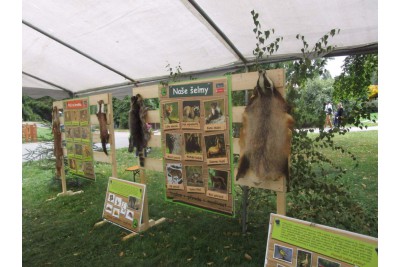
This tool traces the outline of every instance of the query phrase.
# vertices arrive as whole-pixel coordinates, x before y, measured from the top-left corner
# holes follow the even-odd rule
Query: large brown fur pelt
[[[104,102],[103,100],[99,100],[98,103],[98,110],[96,114],[97,117],[99,122],[100,134],[100,138],[102,145],[103,150],[106,155],[108,155],[106,145],[109,141],[109,135],[107,127],[107,115],[104,109]]]
[[[254,89],[253,94],[243,114],[243,124],[240,135],[240,143],[241,152],[236,180],[245,177],[248,171],[252,171],[259,181],[276,180],[283,176],[287,178],[289,173],[288,160],[290,153],[290,141],[291,137],[290,130],[293,126],[294,122],[293,118],[287,113],[287,103],[279,91],[275,89],[272,82],[267,76],[265,71],[260,72],[256,87]]]
[[[139,94],[131,97],[131,107],[129,113],[129,129],[130,133],[129,140],[129,146],[128,151],[132,153],[135,147],[138,152],[140,162],[140,166],[144,167],[144,160],[143,149],[147,147],[148,140],[150,139],[150,133],[147,128],[145,119],[147,114],[148,108],[144,106],[144,102],[142,96]]]
[[[56,173],[59,178],[61,175],[61,171],[63,159],[62,139],[61,134],[60,123],[58,111],[58,108],[55,106],[52,111],[52,120],[53,118],[52,127],[52,133],[54,137],[54,155],[56,159]]]

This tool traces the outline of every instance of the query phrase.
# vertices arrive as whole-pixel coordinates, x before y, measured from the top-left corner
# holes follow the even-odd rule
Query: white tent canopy
[[[378,47],[378,0],[284,0],[278,1],[262,0],[172,0],[168,1],[162,0],[145,1],[121,0],[108,1],[100,0],[72,0],[68,1],[54,0],[22,0],[22,77],[23,93],[35,97],[49,95],[57,98],[107,91],[118,89],[122,92],[136,83],[138,85],[160,81],[169,75],[167,64],[174,68],[180,65],[183,73],[196,76],[226,72],[250,64],[254,61],[253,51],[256,43],[253,20],[250,12],[254,10],[260,14],[259,19],[263,30],[276,29],[271,38],[283,37],[279,50],[269,59],[275,61],[294,59],[301,54],[302,42],[295,38],[297,34],[304,35],[310,46],[332,29],[340,29],[340,33],[329,40],[329,44],[337,46],[330,56],[369,52],[376,52]]]

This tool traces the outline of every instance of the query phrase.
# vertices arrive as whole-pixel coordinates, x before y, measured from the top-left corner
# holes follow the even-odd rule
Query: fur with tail
[[[259,73],[259,79],[243,115],[243,126],[241,129],[239,142],[241,151],[236,179],[244,178],[250,169],[260,180],[277,180],[283,176],[289,179],[289,170],[288,161],[290,153],[290,129],[292,129],[294,122],[293,118],[287,113],[288,107],[286,101],[267,76],[265,71]]]
[[[53,106],[52,116],[53,120],[52,125],[52,133],[54,137],[54,148],[53,152],[56,159],[56,173],[59,178],[61,176],[61,172],[63,157],[62,140],[61,133],[59,116],[58,112],[58,108],[55,106],[54,108]]]
[[[109,141],[109,135],[107,127],[107,115],[104,109],[104,102],[103,100],[99,100],[98,103],[98,109],[96,115],[98,119],[99,123],[100,133],[100,138],[103,150],[106,155],[108,155],[106,145]]]
[[[147,146],[148,141],[150,138],[150,134],[147,128],[145,119],[147,114],[148,108],[145,107],[143,99],[141,95],[137,93],[137,95],[131,97],[131,105],[129,113],[129,130],[130,134],[129,139],[129,145],[128,150],[131,154],[133,152],[135,147],[138,154],[141,167],[144,167],[144,150]]]

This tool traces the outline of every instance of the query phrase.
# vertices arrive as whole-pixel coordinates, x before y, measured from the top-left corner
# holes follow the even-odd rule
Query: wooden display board
[[[231,75],[231,90],[230,95],[236,92],[253,90],[258,80],[258,72],[235,74]],[[266,189],[272,190],[277,193],[277,214],[286,214],[286,179],[281,179],[277,181],[270,181],[268,184]],[[133,88],[132,93],[133,95],[140,94],[145,99],[150,99],[154,98],[159,99],[160,89],[158,84]],[[275,69],[267,71],[268,76],[273,82],[276,88],[284,95],[285,79],[285,69]],[[166,172],[166,166],[163,159],[149,158],[145,158],[145,166],[140,170],[149,170],[161,172]],[[231,106],[232,113],[229,119],[231,123],[242,123],[242,115],[246,106]],[[166,134],[158,135],[153,132],[149,141],[148,147],[161,147],[165,146]],[[160,117],[161,110],[150,110],[147,115],[146,122],[154,124],[162,124]],[[225,140],[228,145],[230,145],[231,152],[234,154],[240,154],[239,138],[229,135],[229,141]],[[179,156],[183,161],[181,153],[174,154],[166,150],[165,157],[166,161],[171,159],[175,161],[179,160]],[[192,131],[201,131],[196,124],[187,123],[185,127],[193,127]],[[242,185],[252,187],[255,185],[251,183],[245,183],[245,179],[239,179]],[[206,80],[195,80],[194,83],[208,82]],[[233,178],[236,175],[237,169],[233,167]],[[173,128],[167,131],[173,133]],[[171,102],[176,102],[173,97]],[[236,183],[235,179],[232,183]],[[230,164],[233,165],[231,160]]]
[[[230,139],[230,105],[229,101],[230,87],[229,77],[189,81],[171,84],[167,86],[159,86],[162,137],[164,161],[163,169],[166,181],[166,198],[174,202],[182,203],[229,215],[234,215],[231,161],[232,157]]]
[[[335,267],[352,267],[356,266],[363,267],[374,267],[378,266],[378,239],[371,237],[326,226],[312,223],[275,214],[271,214],[270,219],[268,238],[265,261],[265,267],[293,266],[306,267],[318,266]]]
[[[110,163],[112,168],[112,176],[117,177],[117,168],[115,147],[114,124],[112,105],[112,94],[100,94],[83,98],[79,98],[53,102],[53,107],[57,106],[60,114],[60,124],[62,135],[63,145],[64,143],[63,152],[64,156],[68,156],[69,164],[69,171],[74,174],[91,180],[95,180],[95,173],[93,161],[97,161],[101,162]],[[109,135],[109,142],[110,150],[107,157],[103,151],[93,151],[93,144],[100,143],[100,135],[97,126],[99,123],[95,113],[97,112],[97,105],[99,100],[103,100],[106,108],[107,124]],[[75,192],[67,191],[65,173],[65,167],[63,162],[61,171],[62,187],[62,191],[59,195],[69,195],[82,192],[83,191]],[[76,164],[77,160],[82,163]],[[75,162],[71,162],[74,158]]]
[[[93,157],[92,140],[90,119],[89,102],[89,98],[81,98],[77,99],[66,100],[63,103],[64,128],[68,162],[68,169],[70,173],[89,179],[95,180],[94,164]]]
[[[103,218],[108,221],[133,232],[139,232],[141,226],[144,203],[146,191],[146,185],[120,179],[110,176],[108,184],[103,212]]]

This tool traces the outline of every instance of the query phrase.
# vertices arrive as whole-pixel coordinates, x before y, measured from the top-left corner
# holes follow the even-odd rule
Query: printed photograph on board
[[[120,209],[115,207],[114,207],[112,215],[114,217],[119,218],[120,213]]]
[[[75,148],[74,143],[66,143],[66,146],[68,155],[70,155],[70,156],[74,154],[75,152]]]
[[[89,121],[88,110],[86,109],[84,109],[80,111],[80,120],[81,122],[85,122]]]
[[[122,198],[120,197],[116,197],[114,205],[115,204],[117,206],[121,206],[122,202]]]
[[[80,144],[75,144],[75,153],[76,157],[78,155],[82,156],[83,155],[82,150],[82,145]]]
[[[71,115],[71,111],[65,111],[64,115],[65,113],[64,122],[71,122],[72,120]]]
[[[226,171],[209,168],[208,173],[208,190],[210,190],[226,194],[227,193],[228,183],[228,172]]]
[[[332,267],[340,267],[341,265],[340,263],[336,262],[326,259],[319,257],[318,256],[317,266]]]
[[[89,145],[82,145],[82,154],[84,158],[90,158],[92,154],[92,152]]]
[[[182,165],[181,163],[166,163],[167,183],[167,188],[170,189],[176,189],[183,190],[184,188],[183,182]]]
[[[207,162],[209,164],[224,164],[228,163],[228,158],[226,150],[225,139],[225,138],[224,134],[217,134],[215,135],[209,135],[204,137],[205,139]]]
[[[183,101],[183,115],[182,128],[185,129],[200,129],[200,103],[199,99],[194,101]]]
[[[311,267],[312,257],[312,253],[310,252],[298,249],[297,252],[297,260],[296,267]]]
[[[141,199],[134,196],[129,196],[128,199],[128,208],[132,209],[133,210],[139,210],[141,207]]]
[[[182,156],[182,134],[178,133],[166,133],[165,138],[165,158],[168,159],[177,160],[181,160]]]
[[[166,103],[162,104],[163,118],[163,126],[164,130],[173,129],[178,129],[180,128],[180,124],[179,113],[180,115],[179,108],[179,103],[177,102],[169,102],[171,103]]]
[[[188,165],[186,166],[185,167],[185,177],[187,184],[187,192],[196,193],[205,193],[204,179],[203,176],[203,166],[201,165]]]
[[[184,154],[184,159],[187,160],[203,161],[203,154],[201,141],[202,139],[202,134],[200,133],[184,133],[184,138],[185,144],[184,149],[185,147]]]
[[[68,127],[66,128],[65,129],[65,135],[66,139],[72,139],[74,138],[74,134],[73,129],[74,128]]]
[[[129,208],[126,213],[126,216],[125,216],[128,220],[133,221],[134,215],[134,214],[133,210],[129,210]]]
[[[123,215],[127,214],[126,213],[127,207],[127,202],[125,202],[123,201],[121,205],[121,212],[119,212]]]
[[[81,127],[81,138],[85,140],[90,140],[90,128],[88,127]]]
[[[72,121],[76,123],[77,122],[76,126],[77,125],[79,125],[80,119],[80,110],[73,110],[75,111],[71,111],[73,115],[72,120]]]
[[[73,138],[76,139],[80,139],[81,137],[81,128],[79,127],[74,127],[73,130]]]
[[[115,194],[111,193],[109,193],[108,196],[107,202],[108,201],[114,204],[115,200]]]
[[[275,259],[281,260],[290,263],[292,263],[293,259],[293,250],[294,249],[283,246],[275,244],[274,246],[274,250],[273,257]]]
[[[112,214],[113,205],[109,203],[107,203],[106,206],[105,211],[108,213]]]
[[[224,99],[213,99],[215,100],[208,101],[204,101],[205,119],[205,130],[225,130],[226,126],[226,121],[225,117],[226,113],[225,108],[225,104]]]

